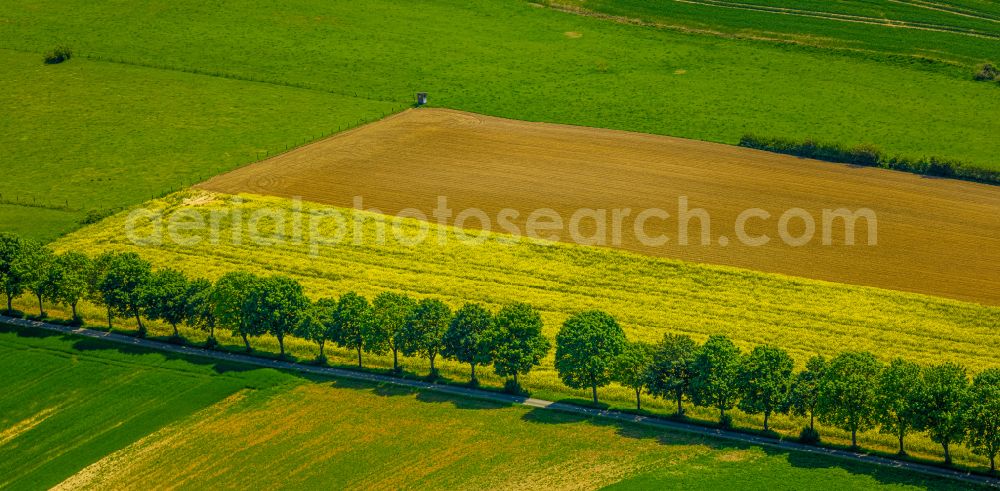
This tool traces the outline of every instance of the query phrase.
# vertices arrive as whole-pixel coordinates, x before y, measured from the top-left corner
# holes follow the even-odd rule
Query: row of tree
[[[467,304],[456,312],[438,299],[416,300],[400,293],[384,292],[371,301],[351,291],[337,299],[323,298],[311,302],[295,279],[279,275],[264,277],[245,272],[230,272],[213,282],[205,279],[190,279],[174,268],[154,270],[149,262],[134,253],[109,252],[92,259],[75,251],[57,255],[42,245],[7,234],[0,234],[0,282],[7,299],[7,310],[11,312],[13,299],[27,291],[37,297],[40,318],[45,318],[45,301],[70,305],[75,320],[81,323],[76,307],[83,299],[105,307],[108,327],[113,328],[114,318],[134,318],[140,336],[146,336],[145,321],[162,321],[172,326],[174,338],[180,338],[178,326],[183,324],[206,331],[210,348],[218,344],[214,335],[217,327],[227,329],[242,339],[249,353],[252,339],[269,333],[278,341],[280,356],[285,357],[285,339],[292,335],[317,343],[321,360],[328,341],[357,352],[358,367],[362,366],[362,353],[377,355],[393,352],[394,369],[399,370],[399,355],[427,357],[432,374],[436,373],[435,362],[439,356],[471,364],[473,382],[477,366],[492,365],[498,376],[511,378],[516,386],[518,375],[528,373],[552,348],[542,333],[542,315],[530,305],[517,303],[506,306],[495,315],[478,304]]]
[[[493,313],[479,304],[469,303],[455,311],[438,299],[416,300],[404,294],[383,292],[370,301],[356,292],[311,301],[296,280],[283,276],[262,277],[246,272],[230,272],[216,280],[190,279],[176,269],[155,269],[135,253],[105,253],[93,259],[73,251],[56,255],[41,245],[0,233],[0,280],[11,311],[12,299],[28,291],[37,298],[43,318],[45,301],[69,305],[78,321],[76,305],[84,299],[105,307],[109,329],[117,316],[135,319],[142,337],[146,332],[143,319],[167,322],[179,340],[178,326],[184,324],[208,332],[207,346],[215,347],[217,326],[239,336],[249,352],[252,339],[269,333],[278,341],[280,356],[285,356],[285,338],[294,336],[317,343],[321,362],[327,342],[356,352],[358,367],[363,365],[363,354],[380,355],[392,352],[394,370],[400,370],[399,355],[426,358],[433,378],[436,374],[435,362],[439,356],[470,365],[471,384],[477,384],[476,368],[490,366],[497,375],[509,379],[508,386],[519,390],[518,376],[528,373],[549,353],[552,343],[543,335],[541,314],[527,303],[510,304]],[[946,463],[951,463],[951,446],[964,442],[976,453],[989,458],[992,471],[1000,445],[1000,369],[982,371],[970,382],[966,369],[951,362],[926,368],[899,358],[884,366],[870,353],[848,352],[828,360],[818,355],[808,360],[804,369],[796,373],[789,353],[774,346],[759,346],[745,354],[726,336],[712,336],[701,346],[688,336],[668,334],[659,343],[629,342],[618,322],[606,312],[586,311],[567,318],[555,339],[555,367],[565,386],[590,390],[594,403],[598,402],[598,389],[615,382],[634,391],[639,410],[643,393],[676,402],[678,416],[684,414],[683,401],[719,410],[721,426],[731,425],[730,409],[762,415],[765,432],[773,414],[792,414],[810,419],[800,438],[817,442],[816,420],[850,432],[855,447],[858,432],[874,429],[898,437],[900,455],[907,435],[922,430],[943,448]]]
[[[810,419],[799,438],[807,442],[817,442],[816,420],[851,433],[852,447],[857,447],[857,433],[874,429],[898,438],[898,454],[905,455],[905,437],[921,431],[942,447],[946,464],[951,464],[951,446],[965,442],[972,451],[989,459],[992,472],[996,470],[996,457],[1000,449],[1000,368],[983,370],[970,381],[967,370],[959,364],[948,363],[927,367],[899,358],[885,365],[868,352],[844,352],[829,360],[820,355],[809,358],[804,369],[795,373],[793,360],[785,350],[769,345],[758,346],[744,354],[727,336],[712,336],[700,346],[687,336],[668,334],[658,344],[628,343],[611,317],[596,312],[574,315],[568,322],[578,322],[583,315],[598,320],[605,335],[602,342],[590,343],[570,357],[572,367],[585,369],[569,376],[566,359],[559,356],[562,345],[557,341],[557,369],[571,388],[590,383],[596,398],[596,387],[613,380],[635,390],[638,405],[641,392],[676,401],[678,415],[682,414],[685,397],[696,406],[717,408],[722,427],[732,422],[726,411],[737,407],[745,413],[762,415],[764,431],[768,431],[770,418],[775,414],[792,414]],[[559,336],[575,336],[564,326]]]

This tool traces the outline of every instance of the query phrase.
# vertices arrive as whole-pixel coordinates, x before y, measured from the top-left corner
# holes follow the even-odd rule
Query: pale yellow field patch
[[[139,440],[125,448],[113,453],[86,467],[53,488],[57,490],[86,489],[110,489],[109,484],[114,481],[114,489],[148,489],[139,482],[116,482],[117,476],[129,473],[145,459],[153,458],[157,454],[175,445],[184,438],[183,423],[177,423],[163,428],[152,434]],[[213,405],[198,412],[193,416],[193,420],[205,420],[236,405],[246,397],[247,389],[236,393]]]
[[[525,419],[530,410],[520,407],[501,407],[470,401],[471,409],[456,409],[448,397],[404,391],[379,394],[376,388],[337,387],[339,383],[307,383],[280,391],[250,394],[241,392],[176,424],[171,425],[92,465],[60,484],[56,489],[139,489],[152,482],[172,488],[209,487],[309,487],[318,485],[359,489],[418,488],[426,486],[467,489],[592,489],[615,482],[650,468],[674,464],[714,451],[700,444],[661,444],[656,438],[621,437],[613,425],[597,425],[575,420],[535,423]]]
[[[58,407],[52,407],[43,410],[32,416],[18,422],[6,429],[0,431],[0,446],[3,446],[34,428],[47,419],[58,410]]]

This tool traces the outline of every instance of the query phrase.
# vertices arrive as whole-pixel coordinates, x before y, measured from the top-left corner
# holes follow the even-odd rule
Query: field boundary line
[[[470,398],[529,407],[641,425],[713,438],[793,451],[809,453],[885,467],[914,471],[926,475],[993,487],[1000,489],[1000,480],[983,475],[893,459],[859,452],[812,446],[726,430],[710,428],[668,420],[664,418],[632,414],[616,410],[591,408],[572,404],[469,388],[453,386],[332,367],[321,367],[181,345],[177,345],[80,327],[72,327],[4,316],[0,313],[0,322],[20,327],[41,329],[66,334],[109,341],[114,343],[137,346],[160,351],[309,374],[381,384],[388,384]]]
[[[265,165],[272,160],[285,157],[289,154],[326,141],[351,135],[371,125],[391,120],[416,108],[405,106],[400,111],[390,112],[381,118],[370,120],[360,120],[358,124],[351,126],[346,126],[342,129],[338,128],[339,131],[323,134],[320,138],[306,141],[300,144],[289,146],[284,150],[277,151],[262,158],[258,158],[227,171],[216,174],[189,185],[187,189],[196,189],[213,193],[217,192],[202,186],[214,179],[257,165]]]
[[[55,204],[44,201],[39,202],[36,196],[32,193],[24,193],[29,197],[22,201],[19,199],[25,194],[15,193],[16,199],[11,199],[5,198],[0,192],[0,205],[11,206],[15,206],[27,208],[43,209],[55,211],[60,211],[70,213],[82,212],[84,208],[78,208],[69,206],[67,198],[63,205]],[[33,201],[28,202],[28,198]]]
[[[989,32],[953,26],[912,21],[885,19],[848,14],[797,9],[784,7],[776,7],[721,0],[674,0],[675,2],[706,6],[788,15],[880,26],[896,28],[904,28],[956,34],[989,39],[999,39],[1000,35]]]
[[[888,0],[889,2],[931,10],[955,15],[965,17],[993,22],[1000,23],[1000,19],[990,16],[986,13],[976,11],[953,6],[949,6],[924,0]]]
[[[94,62],[100,62],[158,70],[172,72],[185,73],[223,79],[270,85],[278,87],[294,88],[371,101],[398,104],[406,104],[406,101],[382,97],[371,94],[363,94],[356,92],[335,91],[318,85],[291,82],[265,78],[257,78],[252,75],[243,75],[226,72],[208,70],[197,68],[185,68],[168,65],[137,61],[100,55],[83,53],[74,53],[74,57]],[[39,54],[35,51],[7,46],[0,46],[0,49],[21,53],[32,54]]]
[[[575,5],[562,3],[558,0],[528,0],[531,4],[558,12],[592,18],[621,24],[667,30],[688,34],[713,36],[725,39],[756,41],[774,43],[780,45],[791,45],[834,52],[843,52],[864,55],[878,54],[882,53],[903,58],[917,58],[931,61],[954,68],[967,68],[965,64],[941,58],[933,58],[895,51],[883,51],[826,45],[810,41],[795,34],[784,36],[768,36],[757,33],[740,33],[693,27],[681,24],[673,24],[655,20],[644,20],[640,18],[610,14],[588,9]],[[960,34],[988,39],[1000,40],[1000,34],[992,36],[987,34],[968,34],[947,30],[941,30],[937,32]],[[898,27],[927,30],[925,29],[878,22],[865,22],[864,24],[885,27]],[[695,1],[673,0],[679,3],[686,3],[710,7],[720,7]],[[838,20],[824,17],[816,17],[828,20]]]
[[[288,88],[307,90],[341,96],[372,101],[399,104],[404,101],[379,97],[372,94],[364,94],[353,92],[336,91],[315,85],[263,78],[256,78],[252,75],[242,75],[220,71],[216,72],[197,68],[184,68],[167,65],[162,65],[118,58],[84,54],[79,57],[92,61],[110,63],[166,71],[184,73],[245,82],[256,83]]]

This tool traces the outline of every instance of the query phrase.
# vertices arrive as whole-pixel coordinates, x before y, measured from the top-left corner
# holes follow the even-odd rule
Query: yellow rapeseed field
[[[903,292],[838,284],[719,266],[698,265],[606,248],[535,242],[494,234],[479,242],[470,241],[471,233],[406,219],[400,222],[403,239],[413,237],[427,226],[428,241],[411,247],[396,239],[390,226],[384,243],[376,243],[377,230],[394,219],[349,209],[337,209],[351,229],[359,223],[360,244],[349,234],[337,244],[312,245],[309,218],[322,215],[323,206],[255,195],[231,196],[190,190],[147,203],[145,209],[168,217],[180,211],[202,213],[207,224],[215,214],[221,229],[215,238],[208,232],[173,230],[178,239],[197,239],[197,244],[176,244],[164,226],[162,244],[134,244],[126,234],[127,211],[67,236],[53,245],[59,250],[77,250],[93,255],[109,250],[136,251],[159,267],[176,267],[195,277],[215,278],[231,270],[246,270],[261,274],[287,274],[300,280],[311,298],[336,297],[352,289],[370,298],[384,290],[403,291],[417,297],[437,297],[456,308],[473,300],[495,309],[514,300],[528,302],[543,311],[546,334],[552,338],[568,315],[588,309],[602,309],[617,317],[632,340],[658,341],[665,333],[684,333],[702,342],[711,334],[726,334],[745,350],[766,342],[789,350],[799,365],[813,354],[833,355],[846,350],[869,350],[884,360],[899,356],[925,364],[953,361],[967,365],[973,372],[1000,365],[1000,308]],[[233,214],[242,215],[243,230],[263,210],[282,210],[286,234],[298,226],[303,232],[301,243],[257,244],[244,235],[242,244],[233,244]],[[527,387],[544,397],[584,396],[562,386],[553,368],[551,352],[540,367],[523,380]],[[626,389],[614,387],[601,390],[602,399],[626,407],[634,396]],[[292,340],[287,346],[296,357],[315,357],[315,348],[304,340]],[[155,237],[153,221],[145,218],[133,221],[135,237]],[[440,363],[445,376],[461,380],[468,368],[454,363]],[[276,231],[274,218],[255,220],[254,226],[262,236]],[[391,367],[391,356],[365,356],[368,366]],[[351,353],[328,349],[333,362],[350,363]],[[783,420],[773,423],[780,430],[797,431],[801,422]],[[406,359],[406,368],[422,374],[427,361]],[[885,443],[891,449],[892,439],[873,434],[866,437],[869,444]],[[328,219],[315,235],[331,236],[336,225]],[[483,383],[499,386],[502,382],[483,369]],[[255,344],[265,349],[276,345],[272,339],[259,339]],[[101,311],[90,306],[91,321],[99,322]],[[934,452],[934,444],[914,445]],[[753,418],[743,417],[737,422],[751,423]],[[446,243],[438,244],[439,232]]]
[[[632,338],[655,341],[668,332],[689,334],[701,341],[711,334],[727,334],[744,347],[769,343],[788,348],[799,362],[816,353],[833,354],[845,350],[869,350],[887,359],[897,355],[927,363],[958,361],[975,370],[1000,365],[1000,308],[907,293],[830,283],[717,266],[698,265],[609,249],[515,239],[495,233],[479,244],[469,240],[472,235],[412,220],[402,221],[404,237],[416,237],[422,223],[429,227],[427,241],[416,246],[404,245],[389,230],[384,244],[375,244],[376,228],[393,219],[346,209],[337,209],[349,222],[361,221],[362,243],[355,243],[349,235],[337,244],[311,246],[307,220],[324,207],[277,198],[243,195],[241,204],[233,205],[229,196],[186,192],[148,203],[146,208],[169,215],[179,210],[195,210],[208,216],[214,212],[238,210],[245,222],[259,209],[278,209],[287,212],[286,229],[290,232],[298,214],[303,230],[303,242],[261,246],[244,237],[242,245],[232,244],[231,218],[223,218],[217,244],[213,244],[208,232],[175,232],[179,239],[200,238],[199,245],[174,244],[165,231],[162,245],[137,245],[124,235],[127,212],[59,240],[54,247],[94,254],[107,250],[134,250],[158,265],[180,268],[192,276],[214,278],[230,270],[243,269],[262,274],[283,273],[299,278],[312,298],[335,297],[351,289],[370,297],[386,290],[403,291],[419,297],[440,297],[455,308],[471,300],[495,307],[513,301],[526,301],[544,311],[548,335],[570,314],[588,309],[603,309],[617,317]],[[149,219],[136,220],[135,238],[149,236],[153,225]],[[262,235],[272,232],[274,220],[262,220],[256,225]],[[335,225],[328,219],[319,231],[328,236]],[[437,242],[439,230],[446,234],[444,245]]]

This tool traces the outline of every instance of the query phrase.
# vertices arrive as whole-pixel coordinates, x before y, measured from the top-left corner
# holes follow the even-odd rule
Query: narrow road
[[[726,440],[832,457],[899,469],[976,484],[1000,488],[1000,479],[921,464],[896,460],[857,452],[811,446],[731,431],[701,427],[660,418],[625,413],[614,410],[605,410],[463,387],[450,386],[344,369],[313,366],[171,344],[89,329],[64,326],[7,317],[0,315],[0,322],[22,327],[41,329],[142,347],[162,351],[264,367],[383,384],[389,384],[490,401],[603,418]]]

